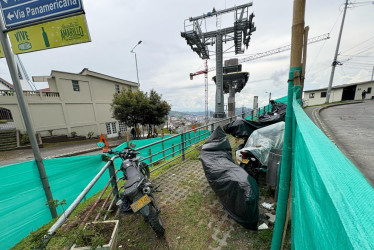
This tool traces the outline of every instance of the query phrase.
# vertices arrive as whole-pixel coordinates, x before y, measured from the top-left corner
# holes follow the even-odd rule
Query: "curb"
[[[95,147],[96,148],[91,148],[83,150],[72,152],[62,154],[46,157],[43,159],[49,159],[58,158],[74,156],[91,152],[97,151],[101,150],[99,148]],[[112,146],[110,147],[116,147],[122,144],[123,143],[118,143],[120,144],[115,144]]]

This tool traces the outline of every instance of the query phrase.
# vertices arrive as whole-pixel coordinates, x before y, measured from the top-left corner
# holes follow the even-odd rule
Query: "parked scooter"
[[[110,150],[106,153],[116,155],[122,159],[122,163],[120,169],[123,172],[124,180],[126,180],[120,190],[124,187],[124,192],[120,193],[120,198],[117,204],[121,212],[128,212],[132,210],[134,213],[139,212],[144,216],[145,221],[147,221],[155,232],[159,237],[163,236],[165,231],[160,215],[161,210],[153,193],[158,192],[158,188],[153,185],[150,179],[150,173],[149,166],[143,162],[138,161],[141,159],[136,155],[141,154],[128,146],[122,151],[114,151]],[[134,148],[136,144],[132,143],[129,145]]]
[[[248,150],[243,150],[245,151],[239,151],[241,157],[237,157],[237,160],[240,166],[251,176],[257,181],[261,172],[265,172],[267,171],[267,167],[262,165],[256,157]]]

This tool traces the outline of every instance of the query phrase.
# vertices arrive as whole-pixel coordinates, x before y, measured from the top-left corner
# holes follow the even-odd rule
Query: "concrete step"
[[[16,130],[7,130],[3,131],[0,131],[0,151],[3,151],[15,149],[17,148],[17,143]]]

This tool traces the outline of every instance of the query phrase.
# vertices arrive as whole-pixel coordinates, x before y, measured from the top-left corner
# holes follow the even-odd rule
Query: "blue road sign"
[[[83,11],[81,0],[0,0],[0,5],[4,20],[6,28],[13,28],[22,25],[28,24],[39,21],[66,15],[77,12]]]

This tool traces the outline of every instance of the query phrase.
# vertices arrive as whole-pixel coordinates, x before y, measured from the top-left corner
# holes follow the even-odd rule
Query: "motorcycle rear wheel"
[[[155,232],[158,237],[160,237],[164,236],[165,230],[165,229],[163,226],[163,224],[160,216],[153,204],[151,202],[150,207],[150,213],[148,217],[148,221],[151,227]]]

